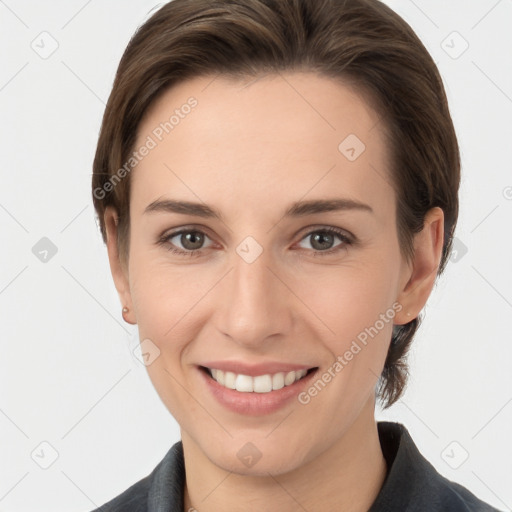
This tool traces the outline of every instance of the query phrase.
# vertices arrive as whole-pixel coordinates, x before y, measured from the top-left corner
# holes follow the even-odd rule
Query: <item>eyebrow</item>
[[[285,212],[284,217],[300,217],[320,213],[352,210],[365,211],[370,213],[374,213],[372,208],[366,204],[355,200],[343,198],[336,198],[334,199],[299,201],[292,204]],[[205,204],[201,203],[174,200],[170,199],[158,199],[147,206],[144,211],[144,214],[158,212],[182,214],[196,216],[204,218],[214,218],[222,221],[222,215],[215,209]]]

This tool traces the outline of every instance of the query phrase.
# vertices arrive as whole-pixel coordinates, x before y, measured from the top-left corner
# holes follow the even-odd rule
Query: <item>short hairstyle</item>
[[[409,262],[413,254],[413,236],[422,230],[426,212],[436,206],[444,211],[444,244],[438,274],[444,270],[449,256],[458,215],[458,191],[460,180],[460,158],[458,144],[440,74],[431,56],[409,25],[389,7],[377,0],[174,0],[164,5],[137,29],[122,56],[103,118],[93,166],[92,193],[102,235],[106,242],[105,208],[110,205],[118,211],[118,250],[123,261],[128,258],[129,230],[130,171],[136,163],[130,160],[141,119],[156,99],[169,88],[188,79],[217,74],[235,78],[252,77],[289,71],[310,71],[355,87],[380,116],[381,128],[390,145],[391,165],[389,180],[396,194],[397,231],[402,255]],[[406,358],[409,347],[422,318],[420,316],[403,325],[395,325],[383,371],[379,378],[377,395],[385,409],[396,402],[404,391],[409,373]]]

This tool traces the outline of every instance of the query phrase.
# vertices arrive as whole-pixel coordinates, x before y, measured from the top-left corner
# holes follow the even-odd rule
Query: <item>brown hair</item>
[[[391,178],[397,197],[397,228],[402,254],[409,260],[413,253],[413,235],[421,231],[427,211],[436,205],[443,209],[445,233],[443,252],[438,274],[444,270],[449,255],[458,214],[458,190],[460,179],[460,159],[458,145],[441,77],[429,53],[407,23],[383,3],[376,0],[173,0],[159,9],[136,31],[122,56],[104,115],[93,166],[93,200],[105,242],[106,229],[103,217],[107,206],[114,206],[119,214],[118,237],[120,254],[127,259],[129,243],[130,167],[126,165],[135,142],[138,127],[144,114],[159,95],[170,87],[187,79],[212,74],[240,77],[294,70],[310,71],[356,84],[375,107],[383,121],[383,129],[389,137],[392,160]],[[403,393],[408,377],[406,355],[421,318],[417,318],[404,325],[394,327],[392,339],[378,387],[378,397],[386,408],[398,400]]]

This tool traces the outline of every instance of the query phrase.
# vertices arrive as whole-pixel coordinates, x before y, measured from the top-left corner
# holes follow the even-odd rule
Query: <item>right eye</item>
[[[202,231],[195,229],[180,229],[180,230],[165,234],[159,241],[162,245],[166,246],[168,250],[174,254],[189,256],[198,256],[202,254],[202,250],[205,248],[203,245],[206,239],[210,240],[208,236]]]

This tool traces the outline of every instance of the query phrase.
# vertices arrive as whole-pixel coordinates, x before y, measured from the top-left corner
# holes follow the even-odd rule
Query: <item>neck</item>
[[[291,471],[277,475],[261,476],[241,475],[224,470],[211,462],[189,436],[182,432],[187,480],[185,487],[185,511],[209,512],[218,511],[228,512],[242,510],[248,511],[293,512],[300,509],[309,511],[338,510],[345,512],[366,512],[377,497],[387,475],[387,466],[381,450],[377,426],[374,417],[374,400],[372,396],[355,421],[331,447],[306,464]]]

